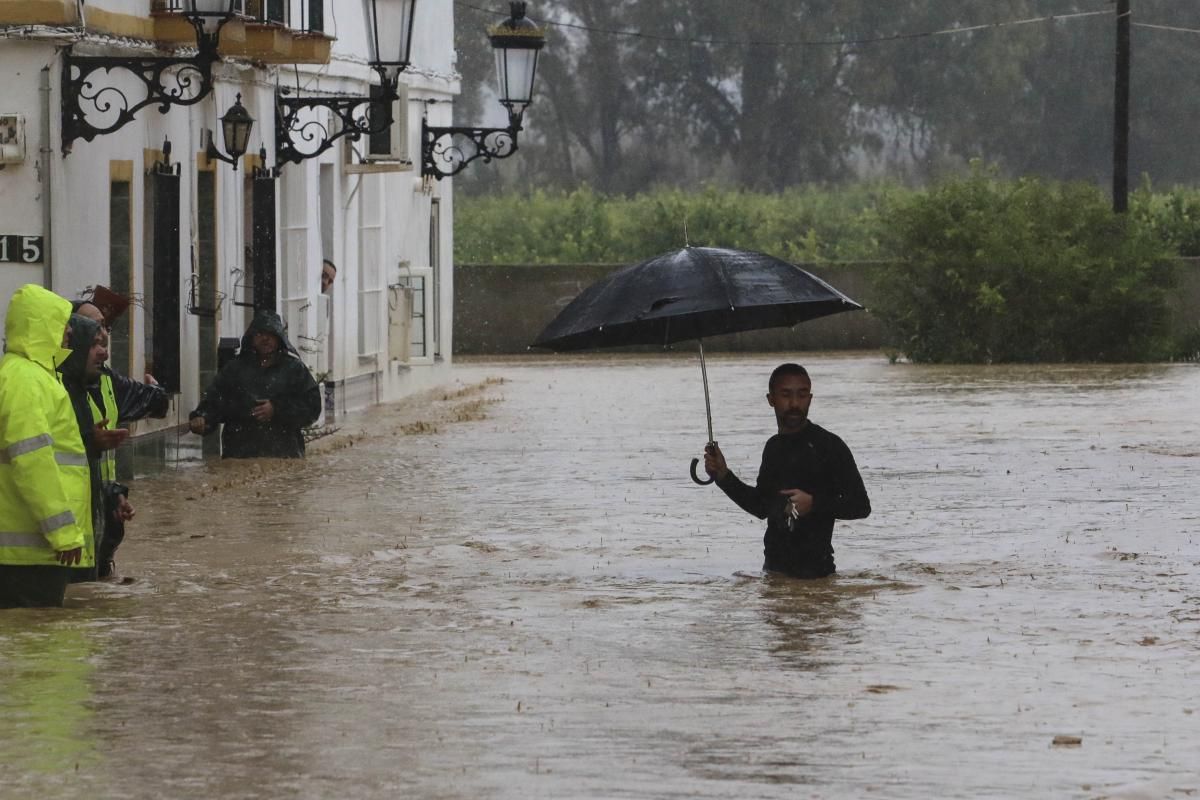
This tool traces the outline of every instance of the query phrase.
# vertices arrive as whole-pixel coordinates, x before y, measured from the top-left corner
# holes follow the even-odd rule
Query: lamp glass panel
[[[235,114],[231,112],[222,119],[223,136],[227,153],[235,159],[245,153],[254,121],[247,113]]]
[[[186,15],[200,18],[206,31],[211,32],[217,29],[222,20],[227,19],[232,16],[234,12],[235,0],[185,0],[184,7]]]
[[[373,46],[372,59],[373,63],[385,67],[389,78],[394,79],[409,63],[412,38],[412,27],[416,0],[367,0],[367,11],[372,30],[370,38]]]
[[[538,50],[522,48],[496,48],[495,53],[499,96],[503,104],[523,107],[531,103]]]

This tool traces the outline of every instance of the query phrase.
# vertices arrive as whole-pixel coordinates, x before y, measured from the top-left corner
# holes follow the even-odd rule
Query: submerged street
[[[814,392],[811,419],[841,436],[855,453],[875,510],[870,518],[836,526],[837,577],[809,582],[761,575],[763,524],[738,510],[717,488],[693,485],[687,467],[707,439],[699,365],[691,353],[671,356],[561,357],[468,362],[456,368],[457,387],[361,415],[312,446],[306,462],[214,462],[135,480],[130,498],[139,511],[119,558],[133,585],[72,587],[64,610],[0,612],[0,797],[161,798],[666,798],[1189,797],[1200,791],[1200,701],[1194,691],[1200,647],[1200,514],[1195,484],[1200,460],[1200,370],[1193,365],[936,367],[890,364],[880,355],[806,355]],[[715,435],[734,472],[751,483],[774,420],[765,400],[767,376],[782,356],[709,356]]]

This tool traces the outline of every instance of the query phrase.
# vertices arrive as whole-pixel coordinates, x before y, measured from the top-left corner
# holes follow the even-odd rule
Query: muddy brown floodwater
[[[0,798],[701,798],[1190,797],[1200,792],[1199,368],[1188,366],[916,367],[869,356],[807,355],[814,382],[813,419],[843,436],[857,456],[876,510],[870,519],[837,525],[837,577],[811,582],[760,576],[762,527],[713,489],[692,485],[686,467],[706,439],[698,364],[693,357],[592,357],[476,362],[457,367],[458,390],[373,411],[319,442],[305,463],[211,463],[136,481],[132,498],[139,510],[119,566],[140,579],[128,587],[73,587],[65,610],[0,612]],[[766,377],[778,357],[714,357],[710,365],[716,434],[735,471],[752,480],[773,420],[764,399]]]

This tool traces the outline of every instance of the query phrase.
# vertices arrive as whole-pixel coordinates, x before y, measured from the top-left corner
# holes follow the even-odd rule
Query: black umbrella
[[[809,272],[765,254],[728,248],[684,247],[618,271],[594,283],[567,305],[534,341],[532,346],[559,351],[651,344],[666,345],[690,339],[698,339],[710,443],[714,444],[709,396],[702,338],[743,331],[792,326],[801,322],[844,311],[857,310],[863,307]],[[692,459],[692,479],[703,484],[695,472],[699,459]]]

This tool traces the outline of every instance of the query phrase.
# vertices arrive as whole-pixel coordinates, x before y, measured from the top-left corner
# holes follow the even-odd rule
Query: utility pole
[[[1124,214],[1128,209],[1129,130],[1130,75],[1131,53],[1131,0],[1117,0],[1116,5],[1117,12],[1116,65],[1114,107],[1113,156],[1113,213]]]

